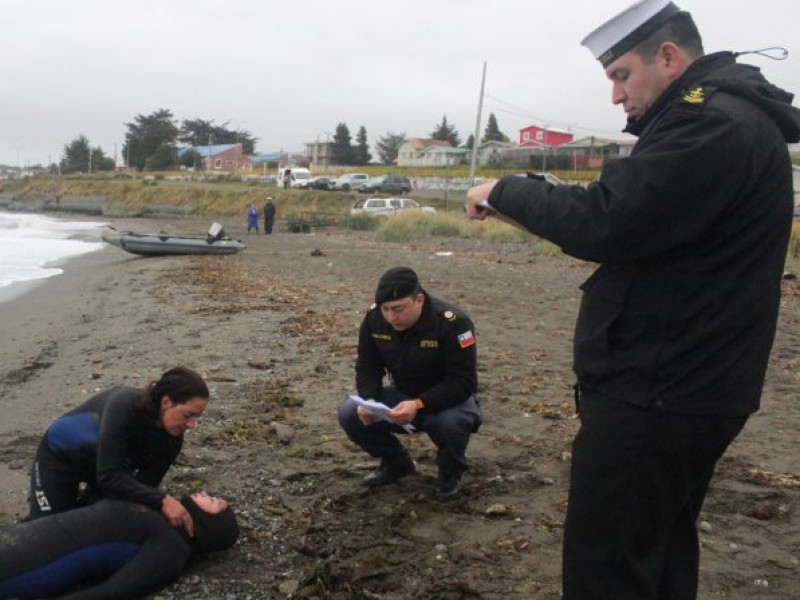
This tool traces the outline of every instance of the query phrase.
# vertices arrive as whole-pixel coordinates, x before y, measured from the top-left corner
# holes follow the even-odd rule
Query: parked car
[[[330,189],[345,191],[356,190],[366,184],[369,178],[365,173],[350,173],[349,174],[345,174],[335,179],[332,179],[330,183]]]
[[[330,178],[326,177],[314,177],[304,182],[303,189],[330,190]]]
[[[391,197],[387,198],[369,198],[357,200],[352,206],[350,212],[351,215],[368,214],[375,216],[389,217],[405,211],[414,210],[429,213],[436,213],[435,207],[422,206],[415,201],[407,198]]]
[[[412,187],[410,179],[408,177],[392,175],[387,175],[379,177],[370,178],[364,186],[360,187],[358,191],[364,193],[381,193],[398,194],[403,195],[409,193]]]

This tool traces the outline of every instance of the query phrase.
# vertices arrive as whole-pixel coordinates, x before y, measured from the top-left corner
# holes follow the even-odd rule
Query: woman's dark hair
[[[636,46],[633,50],[640,55],[646,64],[652,64],[661,45],[666,42],[672,42],[685,51],[691,58],[696,59],[704,55],[704,51],[701,36],[689,12],[681,11],[674,16],[647,38]]]
[[[210,396],[207,384],[197,372],[185,366],[178,366],[163,373],[158,381],[151,381],[141,392],[141,398],[138,406],[157,415],[162,397],[167,395],[174,404],[183,404],[194,398],[200,397],[206,399]]]

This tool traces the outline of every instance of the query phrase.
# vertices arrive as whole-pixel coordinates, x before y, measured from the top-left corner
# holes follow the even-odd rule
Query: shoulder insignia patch
[[[684,101],[690,104],[703,104],[705,101],[705,95],[704,90],[701,86],[690,91],[682,97]]]
[[[466,348],[473,345],[475,341],[472,331],[468,329],[468,331],[458,335],[458,340],[461,348]]]
[[[450,321],[454,321],[456,320],[456,316],[454,312],[450,310],[446,310],[443,314],[444,317]]]

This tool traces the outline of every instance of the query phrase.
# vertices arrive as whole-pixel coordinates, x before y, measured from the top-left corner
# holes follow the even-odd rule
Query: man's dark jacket
[[[477,355],[473,323],[463,311],[426,293],[422,312],[416,324],[407,331],[396,332],[384,318],[379,307],[374,304],[363,320],[360,328],[356,369],[356,387],[361,398],[381,400],[384,376],[388,373],[395,388],[410,398],[419,398],[424,402],[425,410],[438,411],[460,404],[477,392]]]
[[[488,199],[491,205],[537,234],[560,245],[566,253],[601,265],[582,286],[583,297],[575,333],[574,368],[581,388],[650,408],[686,414],[744,415],[757,410],[777,320],[781,278],[791,226],[793,199],[791,164],[786,143],[800,139],[800,110],[790,105],[793,96],[771,85],[755,67],[736,64],[734,55],[726,52],[703,57],[691,65],[640,119],[630,122],[627,131],[640,137],[630,156],[607,163],[598,181],[587,187],[559,186],[514,176],[501,179]]]

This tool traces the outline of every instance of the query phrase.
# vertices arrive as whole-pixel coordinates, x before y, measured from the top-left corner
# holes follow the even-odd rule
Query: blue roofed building
[[[243,169],[250,169],[253,163],[250,157],[243,153],[243,147],[241,143],[235,144],[223,144],[199,146],[186,148],[183,152],[193,151],[202,157],[203,163],[202,168],[207,171],[226,172],[237,172]]]

